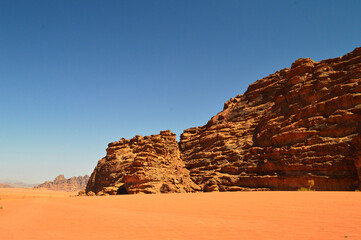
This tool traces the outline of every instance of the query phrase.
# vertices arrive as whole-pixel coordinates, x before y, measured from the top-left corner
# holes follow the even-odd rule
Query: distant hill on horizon
[[[1,179],[0,182],[0,188],[32,188],[38,184],[23,183],[25,182],[23,182],[17,181],[5,179]]]
[[[4,184],[0,184],[0,188],[14,188],[10,185]]]
[[[51,190],[63,191],[74,192],[76,191],[85,190],[85,188],[89,179],[89,175],[75,177],[75,176],[68,179],[66,179],[62,174],[58,176],[52,181],[47,181],[39,185],[34,187],[35,189],[42,188],[48,189]]]

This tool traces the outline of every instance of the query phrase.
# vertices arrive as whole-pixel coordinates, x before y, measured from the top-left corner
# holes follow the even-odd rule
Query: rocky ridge
[[[257,81],[249,86],[246,92],[231,99],[224,104],[224,109],[203,126],[187,129],[182,133],[178,147],[174,134],[168,131],[149,137],[137,136],[130,140],[124,140],[109,144],[106,157],[100,160],[89,182],[87,190],[100,194],[176,192],[206,191],[278,190],[296,190],[302,187],[310,187],[310,182],[314,190],[353,190],[360,188],[361,174],[361,47],[344,56],[317,62],[308,58],[296,60],[290,68],[286,68]],[[170,179],[180,180],[180,175],[185,187],[178,188]],[[170,187],[170,191],[160,190],[164,181]],[[175,172],[172,163],[182,170]]]
[[[181,136],[180,145],[182,157],[191,173],[192,179],[206,191],[229,191],[249,189],[291,190],[308,186],[311,179],[314,183],[313,188],[317,190],[355,190],[359,185],[361,177],[360,163],[361,103],[361,48],[358,48],[342,57],[316,62],[308,58],[295,60],[290,69],[286,68],[253,83],[244,94],[231,99],[224,104],[224,109],[210,120],[205,126],[187,129]]]
[[[88,175],[75,177],[72,177],[68,179],[65,178],[64,175],[59,175],[53,180],[55,181],[47,181],[33,188],[43,188],[51,190],[64,191],[74,192],[84,190],[86,187],[89,177]]]

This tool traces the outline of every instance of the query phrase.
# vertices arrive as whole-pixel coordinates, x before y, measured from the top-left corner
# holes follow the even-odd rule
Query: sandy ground
[[[25,240],[80,239],[233,239],[289,239],[294,240],[303,239],[361,239],[361,192],[238,192],[216,193],[180,194],[146,195],[132,195],[97,197],[69,197],[69,193],[42,190],[22,189],[0,189],[0,207],[0,235],[0,240],[17,239]]]

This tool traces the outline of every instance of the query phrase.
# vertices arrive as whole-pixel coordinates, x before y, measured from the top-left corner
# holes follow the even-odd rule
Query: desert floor
[[[0,236],[1,240],[15,239],[28,240],[77,239],[218,239],[303,239],[357,239],[361,239],[361,192],[238,192],[216,193],[143,195],[130,195],[99,197],[69,197],[69,193],[42,190],[22,189],[0,189],[0,207]]]

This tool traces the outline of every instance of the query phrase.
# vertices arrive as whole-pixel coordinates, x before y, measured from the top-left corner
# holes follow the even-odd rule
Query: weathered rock
[[[207,191],[239,191],[294,190],[304,187],[319,190],[353,190],[360,188],[361,174],[361,48],[358,48],[342,57],[317,62],[308,58],[295,61],[290,68],[283,69],[251,84],[246,92],[231,99],[224,104],[224,109],[214,117],[204,126],[187,129],[183,133],[178,147],[174,134],[169,131],[146,137],[137,136],[130,140],[123,139],[109,144],[106,157],[99,161],[86,188],[87,195],[105,195],[114,194]]]
[[[261,190],[295,190],[301,187],[309,187],[309,179],[314,181],[313,190],[354,190],[360,186],[361,177],[361,48],[358,48],[342,57],[316,62],[308,58],[295,61],[290,69],[286,68],[253,83],[244,94],[231,99],[224,104],[224,109],[210,120],[206,125],[185,130],[181,136],[180,145],[181,154],[194,182],[201,186],[204,191]]]
[[[201,188],[194,184],[190,178],[189,173],[180,157],[179,147],[174,133],[168,131],[161,131],[159,135],[144,136],[137,136],[129,140],[123,138],[119,141],[108,144],[106,157],[100,160],[91,176],[85,192],[93,192],[98,195],[106,195],[144,193],[163,193],[186,192],[192,192]]]
[[[89,191],[89,193],[88,191],[86,195],[89,196],[96,196],[96,195],[93,191]]]
[[[85,190],[85,189],[78,192],[78,196],[87,196],[87,194]]]
[[[89,175],[74,177],[67,179],[63,176],[65,175],[59,175],[53,180],[55,181],[47,181],[33,188],[45,188],[51,190],[66,191],[73,192],[77,191],[84,190],[86,186],[89,179]]]

